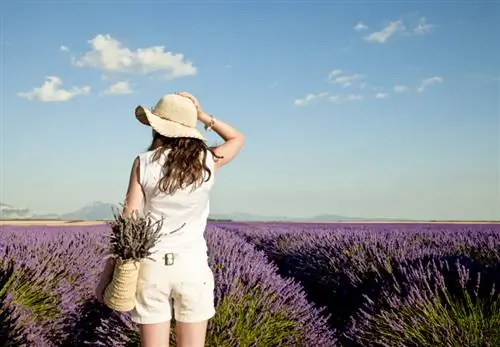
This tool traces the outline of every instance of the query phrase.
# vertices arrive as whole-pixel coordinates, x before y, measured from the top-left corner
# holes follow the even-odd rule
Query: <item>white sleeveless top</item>
[[[149,213],[153,219],[158,220],[163,218],[162,237],[152,251],[162,253],[171,253],[201,252],[207,254],[207,247],[204,234],[209,214],[209,195],[214,182],[214,161],[211,152],[207,153],[206,165],[211,171],[210,179],[205,181],[209,174],[204,170],[204,181],[198,188],[193,191],[192,186],[182,189],[178,189],[174,194],[170,195],[160,192],[157,188],[158,181],[162,176],[162,166],[168,155],[168,150],[156,161],[152,160],[155,151],[149,151],[139,155],[140,167],[140,182],[145,195],[144,212]]]

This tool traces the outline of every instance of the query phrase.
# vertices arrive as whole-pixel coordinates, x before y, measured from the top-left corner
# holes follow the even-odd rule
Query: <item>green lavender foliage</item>
[[[12,298],[12,303],[17,306],[31,313],[29,318],[38,321],[44,321],[56,318],[60,312],[58,308],[59,301],[57,296],[53,295],[52,291],[55,287],[55,280],[51,283],[47,283],[44,278],[36,274],[29,268],[23,264],[20,266],[11,268],[11,264],[13,264],[13,260],[4,263],[7,267],[12,269],[9,276],[5,278],[0,288],[0,297],[9,294]]]
[[[472,297],[469,293],[465,293],[466,303],[464,304],[459,301],[449,301],[449,297],[442,299],[438,297],[428,298],[414,307],[382,313],[374,318],[375,325],[378,329],[378,335],[372,337],[376,345],[384,345],[390,342],[402,346],[456,346],[479,347],[491,347],[500,346],[500,302],[498,298],[491,303],[484,300],[479,300],[474,303]],[[399,321],[400,329],[395,328],[394,321]],[[497,311],[490,314],[484,312],[491,311]]]
[[[236,346],[247,347],[259,345],[273,347],[281,346],[285,340],[289,346],[300,346],[300,329],[297,325],[297,322],[292,320],[285,309],[282,311],[266,312],[262,302],[263,299],[266,303],[273,300],[268,293],[264,293],[258,286],[251,289],[247,288],[240,284],[243,295],[233,292],[222,298],[217,308],[217,313],[210,322],[212,328],[208,331],[206,346],[220,346],[229,347]]]
[[[15,347],[21,345],[23,336],[22,327],[18,322],[19,318],[15,315],[14,310],[10,305],[8,298],[8,289],[14,275],[14,269],[13,262],[4,262],[0,264],[0,346],[5,347]]]
[[[217,307],[217,313],[209,322],[209,327],[206,338],[205,346],[230,347],[250,347],[255,346],[278,347],[283,345],[283,341],[287,341],[287,346],[301,346],[300,336],[301,332],[296,321],[291,320],[286,311],[279,312],[265,312],[263,305],[263,298],[267,297],[264,301],[272,299],[258,287],[249,290],[241,283],[237,286],[244,294],[235,291],[222,298]],[[126,347],[140,347],[140,338],[137,331],[129,329],[127,333],[129,341]],[[170,347],[176,347],[175,319],[171,321]]]
[[[431,264],[426,266],[408,267],[408,277],[413,279],[407,286],[395,283],[394,291],[385,293],[385,298],[378,303],[384,307],[374,315],[366,315],[367,327],[359,340],[363,346],[388,346],[417,347],[422,346],[495,347],[500,346],[500,294],[494,284],[486,288],[481,282],[481,277],[479,273],[473,274],[469,273],[466,267],[458,263],[453,265],[444,262],[440,264]],[[446,270],[456,267],[461,276],[454,288],[445,283]],[[418,273],[422,276],[413,276],[409,272]]]
[[[149,213],[147,214],[132,213],[129,217],[113,208],[113,213],[114,219],[107,224],[110,226],[111,232],[110,242],[112,254],[121,260],[129,260],[138,261],[150,257],[152,247],[159,241],[161,228],[163,224],[163,220],[155,221],[151,218]]]

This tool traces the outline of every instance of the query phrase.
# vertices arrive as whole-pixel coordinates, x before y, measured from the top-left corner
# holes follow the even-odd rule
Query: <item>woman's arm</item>
[[[140,184],[139,158],[136,158],[133,163],[130,175],[124,207],[122,212],[124,216],[130,216],[134,213],[139,213],[144,197],[142,188]],[[115,263],[113,257],[109,257],[106,261],[104,268],[102,271],[95,293],[98,301],[102,303],[103,301],[104,290],[111,280],[113,274]]]
[[[104,292],[108,284],[111,282],[113,275],[115,263],[113,258],[108,258],[106,261],[105,266],[100,275],[98,284],[97,285],[95,289],[95,295],[98,301],[102,303],[104,303]]]
[[[137,214],[140,210],[143,203],[144,195],[140,181],[140,171],[139,167],[140,163],[139,158],[137,156],[133,163],[130,175],[126,196],[123,212],[123,216],[130,216],[134,213]]]
[[[218,134],[225,142],[221,145],[215,148],[214,149],[215,154],[222,158],[215,158],[215,168],[218,169],[233,160],[237,156],[244,144],[244,135],[223,121],[217,120],[203,112],[201,112],[197,118],[206,126],[212,126],[212,130]]]
[[[179,95],[189,98],[194,104],[198,112],[198,120],[202,122],[207,127],[209,127],[219,135],[225,142],[221,145],[215,148],[214,149],[215,154],[222,158],[214,158],[215,162],[215,169],[217,170],[231,161],[237,156],[244,144],[244,135],[232,127],[228,124],[216,119],[202,111],[201,107],[197,99],[189,93],[185,92],[180,92]]]

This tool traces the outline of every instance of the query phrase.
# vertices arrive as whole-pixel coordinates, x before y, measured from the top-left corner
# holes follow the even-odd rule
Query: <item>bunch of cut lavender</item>
[[[126,216],[115,209],[113,209],[114,220],[108,223],[111,229],[111,233],[110,242],[112,254],[117,258],[123,261],[129,260],[136,261],[147,258],[151,255],[151,249],[160,239],[160,232],[163,224],[163,220],[155,221],[151,218],[149,213],[144,215],[137,212],[132,213],[130,216]]]

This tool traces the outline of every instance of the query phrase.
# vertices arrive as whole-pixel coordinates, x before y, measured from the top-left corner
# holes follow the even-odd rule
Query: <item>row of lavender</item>
[[[211,322],[207,345],[224,347],[245,346],[454,346],[500,346],[500,297],[497,289],[500,285],[500,229],[498,225],[469,226],[409,225],[288,225],[219,223],[210,227],[207,236],[216,283],[217,315]],[[0,346],[138,346],[137,332],[127,316],[111,312],[93,300],[92,293],[100,267],[108,228],[96,227],[0,228]]]
[[[309,301],[328,309],[330,326],[338,332],[339,345],[351,346],[500,346],[500,225],[419,224],[339,225],[292,225],[278,224],[270,225],[227,224],[220,227],[237,233],[266,254],[278,267],[280,275],[294,279],[305,289]]]
[[[0,227],[0,346],[139,346],[137,331],[127,315],[114,313],[93,299],[93,290],[103,263],[103,255],[109,234],[106,226],[90,227],[50,227],[42,228]],[[241,237],[212,225],[207,232],[212,267],[217,285],[216,294],[218,315],[210,322],[207,346],[227,347],[244,346],[336,346],[335,332],[328,325],[325,312],[312,306],[307,300],[302,288],[292,280],[280,277],[275,266],[268,261],[263,253],[258,251]],[[175,335],[171,344],[175,347]]]

